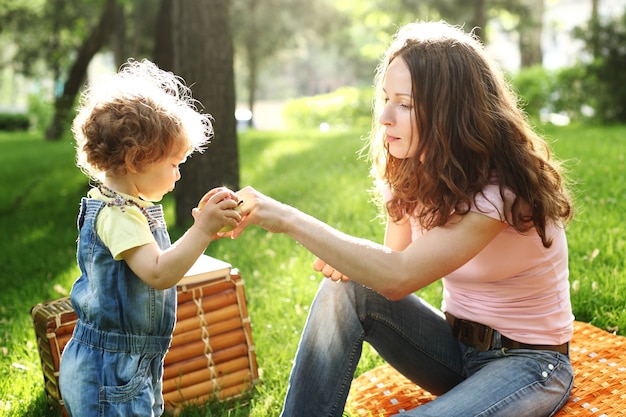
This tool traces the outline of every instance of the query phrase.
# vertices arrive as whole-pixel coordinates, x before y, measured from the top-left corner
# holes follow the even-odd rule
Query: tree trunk
[[[475,28],[474,32],[481,40],[485,45],[487,42],[486,35],[486,31],[485,31],[487,23],[486,14],[486,9],[485,0],[474,0],[474,5],[473,18],[470,29]]]
[[[117,7],[116,18],[116,24],[111,36],[111,42],[110,42],[116,66],[120,66],[126,61],[127,53],[127,49],[125,43],[127,29],[124,9],[121,5]]]
[[[519,30],[519,43],[521,60],[520,64],[521,68],[525,68],[542,64],[543,58],[541,43],[544,8],[544,0],[525,0],[521,6]]]
[[[85,79],[88,65],[93,57],[102,47],[112,32],[115,24],[117,9],[117,4],[116,0],[106,0],[98,25],[93,29],[91,33],[83,43],[78,51],[77,57],[70,70],[61,95],[55,101],[53,118],[46,132],[46,140],[60,140],[64,131],[68,126],[72,111],[72,108],[79,91]]]
[[[172,9],[172,28],[174,57],[173,66],[174,72],[183,78],[192,88],[195,98],[203,104],[205,111],[213,116],[213,125],[215,134],[207,150],[202,154],[194,154],[182,167],[182,177],[175,190],[176,204],[176,224],[185,227],[191,220],[190,211],[198,202],[205,192],[214,187],[224,185],[236,191],[239,187],[239,169],[235,112],[235,97],[232,38],[229,23],[229,12],[230,2],[221,0],[179,0],[174,2]]]
[[[257,42],[260,35],[258,32],[258,26],[259,15],[258,10],[259,2],[255,0],[251,0],[248,12],[250,16],[249,21],[249,27],[246,35],[245,50],[246,61],[248,68],[248,80],[247,84],[248,90],[248,106],[252,116],[248,122],[248,125],[251,129],[254,125],[254,105],[256,98],[256,94],[258,78],[259,55]]]
[[[591,12],[590,23],[592,34],[591,38],[592,40],[592,51],[594,58],[599,58],[600,54],[599,33],[599,24],[600,26],[598,11],[599,4],[599,0],[592,0],[592,8]]]
[[[160,0],[160,8],[156,19],[155,44],[155,49],[153,53],[154,62],[161,68],[169,71],[173,71],[174,49],[172,31],[172,22],[173,0]]]

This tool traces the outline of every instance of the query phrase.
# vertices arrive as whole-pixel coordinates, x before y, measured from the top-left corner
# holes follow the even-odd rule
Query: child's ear
[[[133,161],[127,158],[125,162],[126,162],[126,164],[125,168],[127,172],[132,174],[136,174],[140,171]]]

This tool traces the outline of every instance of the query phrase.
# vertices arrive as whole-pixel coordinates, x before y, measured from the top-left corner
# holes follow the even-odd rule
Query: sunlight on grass
[[[23,136],[0,134],[0,228],[5,236],[0,242],[0,352],[0,416],[41,417],[50,415],[43,391],[43,380],[29,310],[35,303],[60,297],[69,291],[78,274],[75,257],[76,219],[79,201],[88,188],[88,180],[75,166],[71,142],[49,143],[31,135]],[[577,213],[567,232],[569,244],[572,302],[577,319],[626,335],[626,299],[623,289],[626,282],[626,226],[623,219],[626,208],[626,182],[624,166],[626,149],[626,126],[593,127],[569,126],[565,127],[543,127],[557,156],[565,161],[575,182]],[[190,409],[180,417],[243,416],[261,417],[279,415],[295,350],[312,300],[322,277],[311,268],[314,257],[300,245],[283,235],[271,234],[253,225],[238,240],[224,239],[212,243],[206,253],[227,261],[240,270],[244,282],[262,382],[251,397],[237,402]],[[384,228],[367,191],[371,186],[367,163],[358,157],[364,132],[264,132],[248,131],[240,136],[241,186],[250,185],[269,195],[303,210],[350,234],[382,242]],[[365,345],[357,373],[363,373],[382,361],[369,345]],[[436,282],[417,293],[436,307],[441,303],[441,282]],[[174,199],[170,194],[163,201],[167,224],[174,224]],[[173,240],[184,231],[171,228]]]
[[[554,143],[555,152],[559,157],[568,161],[568,166],[576,183],[575,188],[577,211],[574,221],[568,229],[568,239],[570,254],[570,280],[572,284],[571,299],[577,319],[591,323],[602,328],[626,334],[626,305],[623,288],[625,283],[626,259],[624,255],[626,247],[626,225],[623,220],[626,207],[626,171],[624,165],[626,154],[626,129],[622,126],[589,127],[585,126],[569,126],[559,129],[551,127],[549,134],[562,138]]]

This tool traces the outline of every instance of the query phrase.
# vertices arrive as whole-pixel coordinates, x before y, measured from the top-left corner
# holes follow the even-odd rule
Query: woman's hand
[[[318,258],[314,261],[313,266],[314,270],[322,273],[326,277],[331,279],[331,280],[336,282],[341,281],[347,281],[351,279],[342,273],[331,266],[321,259]]]
[[[238,199],[245,201],[240,207],[243,219],[232,233],[231,237],[236,238],[250,225],[255,224],[273,233],[285,233],[290,224],[288,217],[294,210],[294,209],[261,193],[249,186],[248,186],[237,192]]]

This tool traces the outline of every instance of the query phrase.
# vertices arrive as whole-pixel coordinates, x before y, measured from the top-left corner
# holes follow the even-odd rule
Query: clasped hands
[[[233,239],[237,238],[248,225],[255,223],[269,231],[280,232],[280,209],[284,207],[281,203],[262,194],[250,187],[246,187],[236,193],[224,187],[219,187],[209,191],[203,196],[195,210],[201,210],[213,196],[219,193],[222,202],[228,200],[229,204],[223,208],[233,213],[227,215],[224,226],[215,234],[214,239],[229,237]],[[326,277],[336,282],[347,281],[351,279],[321,259],[317,257],[313,264],[313,269],[321,273]]]

